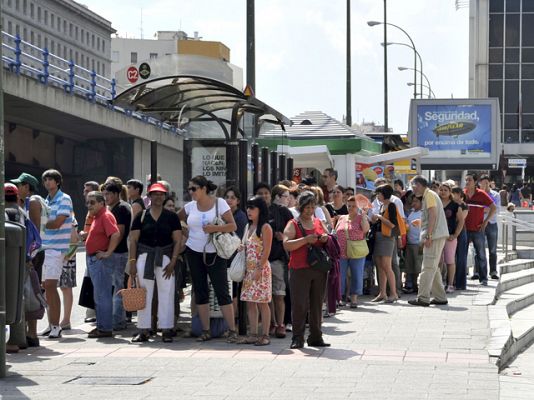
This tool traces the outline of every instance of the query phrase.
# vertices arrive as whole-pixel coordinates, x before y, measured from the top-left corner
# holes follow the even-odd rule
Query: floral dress
[[[254,273],[263,253],[263,240],[257,236],[255,230],[252,235],[247,238],[246,245],[246,273],[243,281],[240,299],[243,301],[261,303],[270,303],[272,296],[272,282],[271,269],[269,264],[262,268],[260,279],[254,281]],[[248,235],[247,231],[244,235]]]

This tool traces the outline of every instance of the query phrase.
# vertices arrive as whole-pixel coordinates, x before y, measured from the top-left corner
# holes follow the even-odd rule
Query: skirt
[[[373,256],[387,256],[392,257],[395,243],[395,237],[389,237],[383,236],[381,232],[376,232],[376,238],[373,252]]]

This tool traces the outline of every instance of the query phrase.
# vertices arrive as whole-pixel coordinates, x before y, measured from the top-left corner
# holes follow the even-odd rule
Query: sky
[[[344,117],[346,108],[346,0],[256,0],[256,97],[290,118],[304,111],[322,111],[340,120]],[[152,38],[157,30],[183,30],[191,37],[196,30],[204,40],[221,41],[231,49],[231,62],[243,68],[246,78],[246,0],[115,0],[80,0],[92,10],[110,21],[121,37],[141,37],[141,25],[144,39]],[[423,62],[423,69],[437,98],[463,98],[468,96],[469,16],[467,7],[456,11],[455,0],[388,0],[388,22],[400,26],[411,36]],[[382,26],[368,27],[367,21],[383,21],[383,0],[352,0],[351,5],[352,121],[384,123],[384,107],[383,30]],[[389,126],[397,133],[407,133],[409,105],[414,89],[406,84],[413,81],[413,72],[397,70],[399,66],[413,67],[414,51],[405,46],[393,45],[388,47],[388,80]],[[408,43],[405,34],[393,27],[388,27],[388,42]]]

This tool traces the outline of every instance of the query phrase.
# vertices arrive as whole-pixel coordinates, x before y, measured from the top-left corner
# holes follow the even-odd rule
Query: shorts
[[[271,267],[272,281],[272,294],[275,295],[286,296],[286,283],[284,278],[285,276],[285,270],[287,267],[285,262],[280,260],[275,260],[270,262]]]
[[[42,273],[42,281],[51,280],[59,280],[61,276],[63,269],[64,253],[54,250],[49,249],[45,251],[45,259],[43,264]]]
[[[445,245],[443,251],[443,259],[445,263],[445,264],[449,265],[451,264],[455,264],[456,252],[457,243],[457,239],[451,240],[453,241],[446,240]]]
[[[72,259],[64,261],[62,273],[58,282],[58,286],[61,288],[71,288],[76,287],[76,257],[73,257]]]

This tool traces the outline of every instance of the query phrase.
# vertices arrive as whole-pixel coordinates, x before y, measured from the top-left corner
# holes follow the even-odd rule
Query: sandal
[[[244,336],[237,339],[235,343],[238,344],[254,344],[259,340],[257,335],[251,335],[247,336]]]
[[[270,339],[268,335],[261,335],[254,344],[254,346],[265,346],[271,344]]]
[[[227,332],[226,339],[227,343],[237,343],[238,339],[238,335],[236,331],[234,330],[230,330]]]
[[[195,340],[198,342],[203,342],[211,340],[211,335],[210,330],[202,330],[202,334]]]

